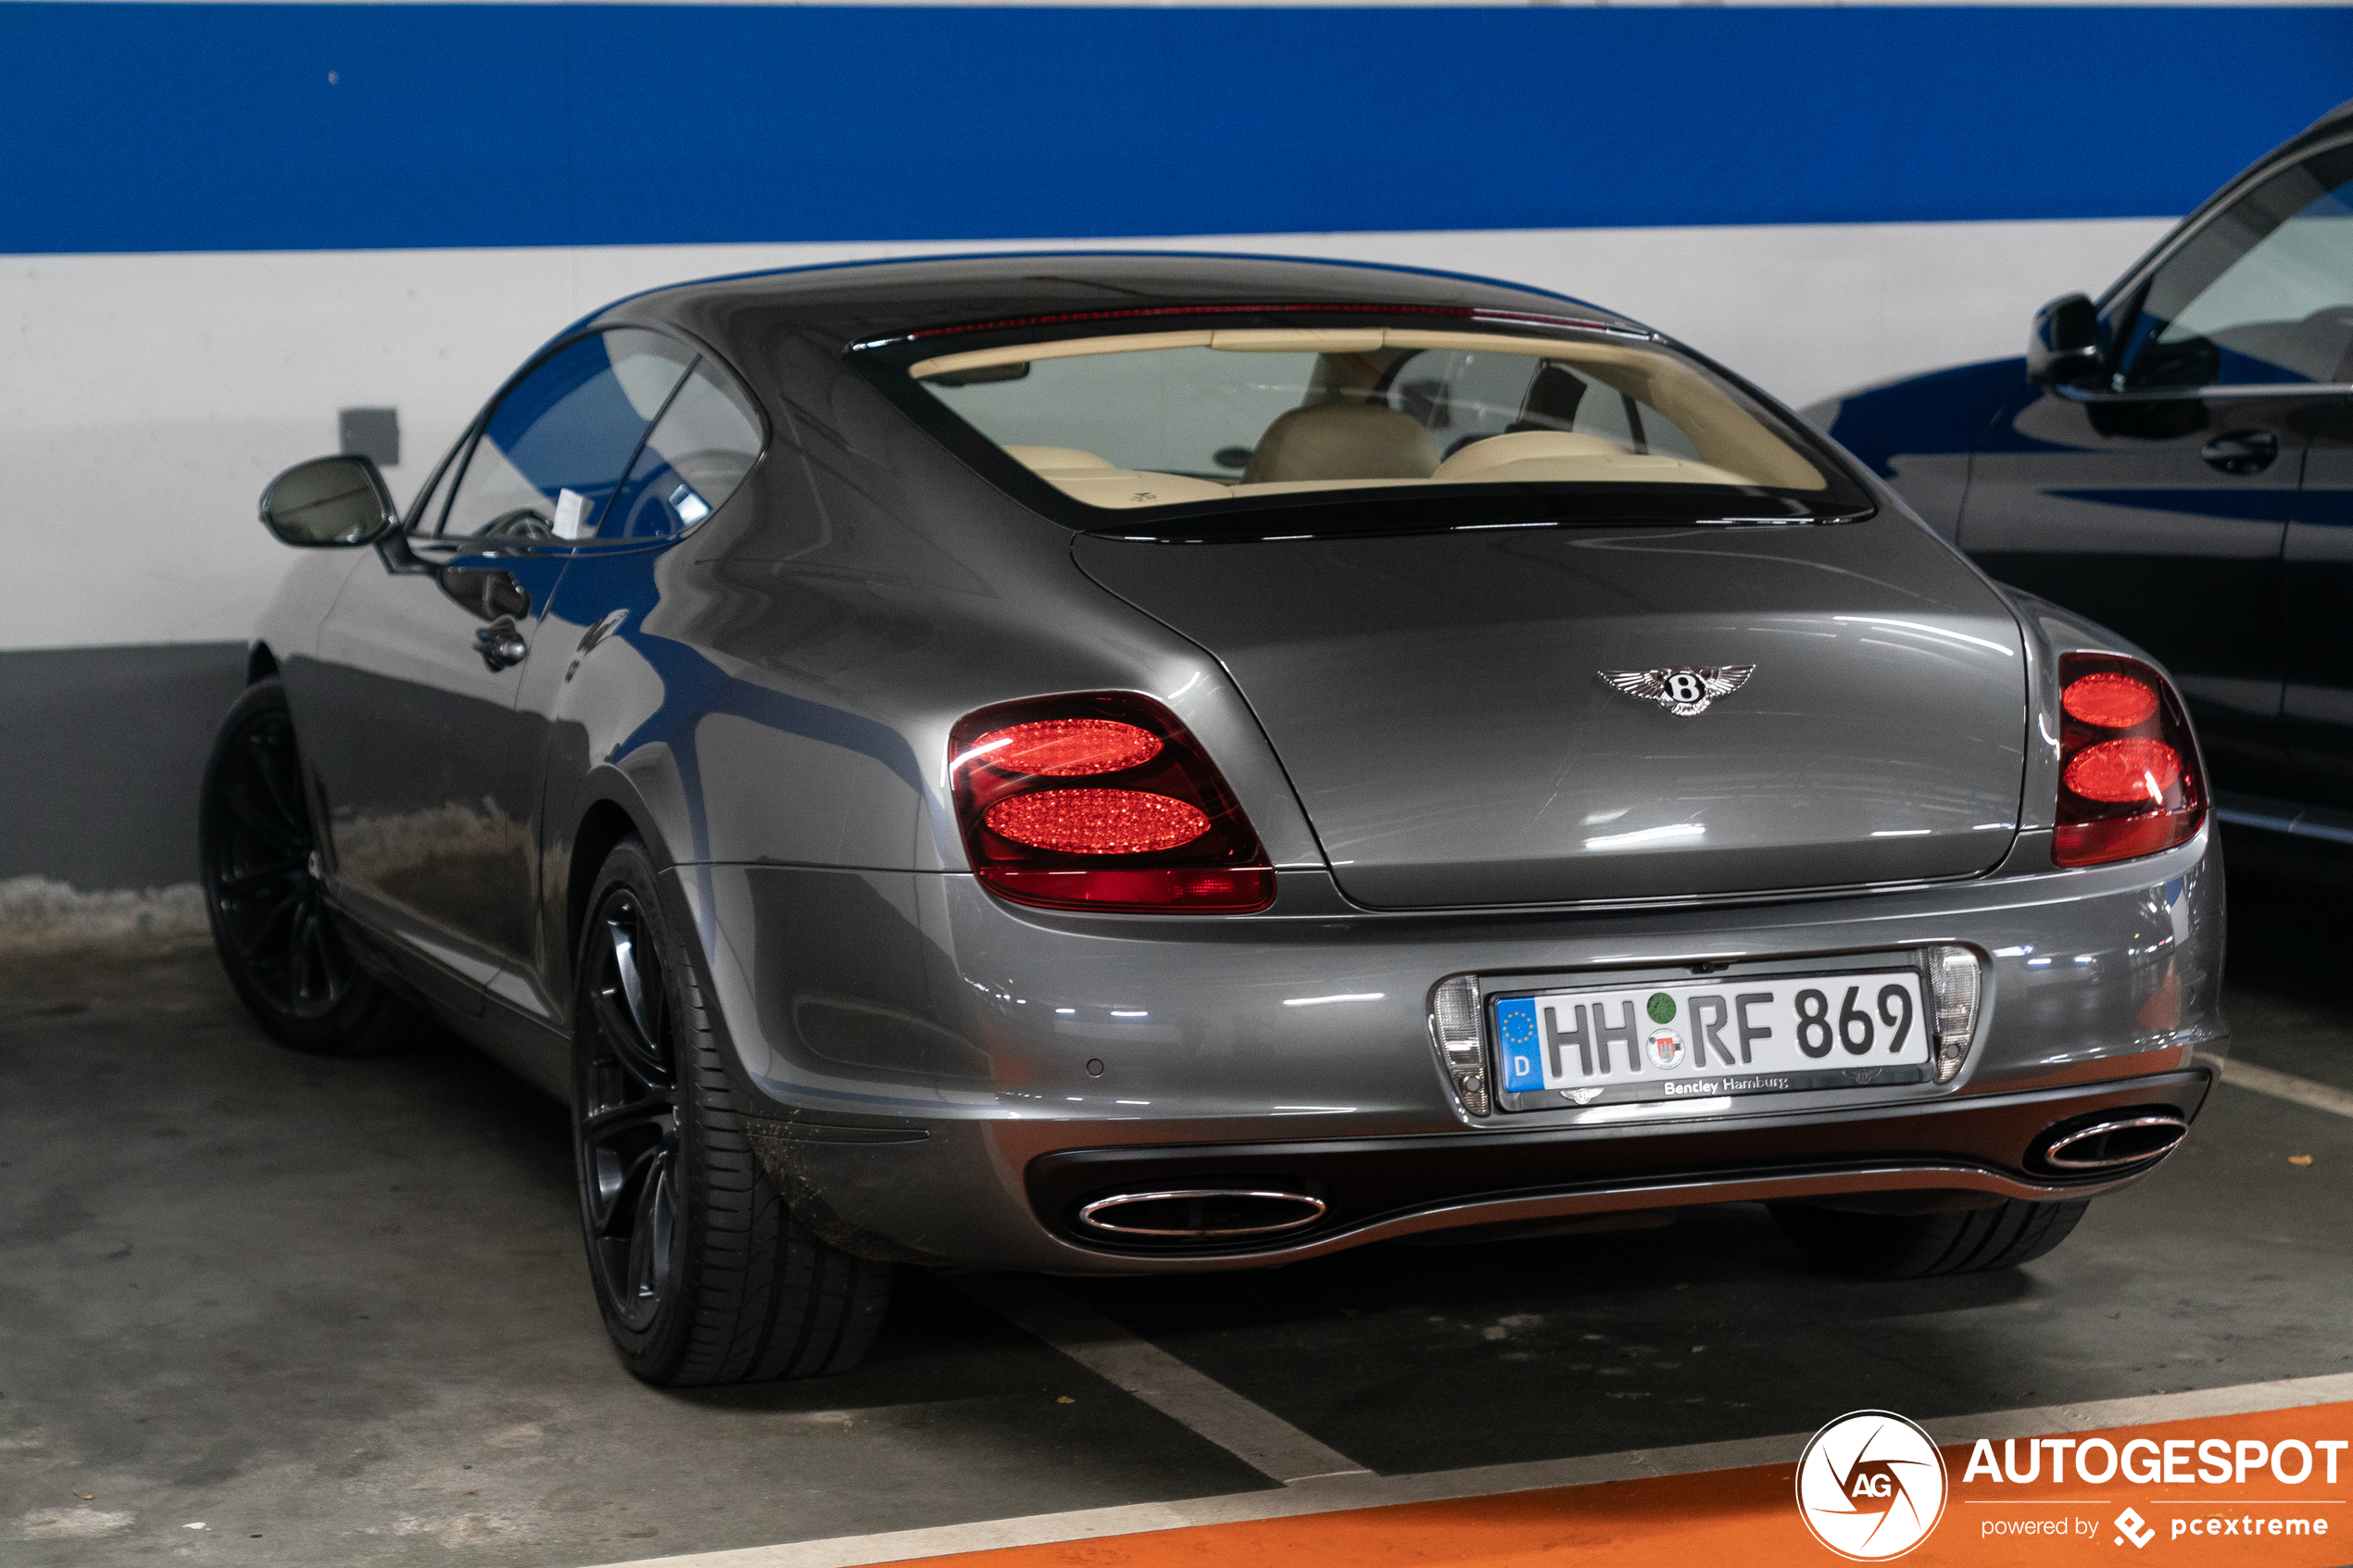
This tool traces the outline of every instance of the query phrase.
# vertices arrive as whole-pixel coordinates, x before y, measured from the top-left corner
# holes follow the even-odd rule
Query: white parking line
[[[2342,1116],[2353,1117],[2353,1092],[2233,1060],[2225,1060],[2222,1070],[2223,1080],[2233,1085]]]
[[[1121,1506],[891,1533],[641,1560],[603,1568],[850,1568],[1000,1548],[1098,1538],[1202,1524],[1252,1521],[1362,1508],[1691,1474],[1796,1461],[1811,1433],[1417,1474],[1380,1476],[1361,1473],[1230,1496]],[[1932,1438],[1944,1445],[2271,1411],[2353,1400],[2353,1373],[2160,1395],[2038,1407],[1925,1422]]]
[[[1284,1485],[1332,1476],[1367,1474],[1366,1469],[1035,1275],[1001,1274],[960,1275],[947,1281],[964,1294],[1183,1425]]]

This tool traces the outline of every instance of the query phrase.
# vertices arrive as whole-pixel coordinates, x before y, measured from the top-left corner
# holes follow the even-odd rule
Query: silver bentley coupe
[[[203,785],[203,878],[227,974],[267,1031],[299,1050],[364,1051],[433,1016],[571,1106],[589,1274],[624,1364],[659,1384],[719,1384],[843,1370],[872,1343],[899,1263],[1090,1274],[1265,1267],[1379,1241],[1563,1235],[1702,1204],[1761,1201],[1816,1264],[1879,1279],[2013,1266],[2057,1246],[2095,1197],[2145,1176],[2183,1136],[2219,1068],[2221,885],[2198,748],[2167,673],[2101,627],[1990,581],[1826,437],[1705,357],[1622,317],[1550,293],[1454,275],[1275,258],[1089,254],[930,259],[729,277],[631,297],[565,331],[500,388],[402,516],[365,458],[321,458],[273,481],[261,521],[300,554],[260,626]]]

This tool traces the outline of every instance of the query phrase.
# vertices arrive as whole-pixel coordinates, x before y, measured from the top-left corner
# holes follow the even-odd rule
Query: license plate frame
[[[1932,1081],[1933,1017],[1925,965],[1906,954],[1797,965],[1720,974],[1619,974],[1571,983],[1530,985],[1491,981],[1482,988],[1480,1013],[1499,1111],[1579,1110],[1597,1105],[1719,1102],[1736,1097],[1829,1092],[1846,1094],[1928,1085]],[[1820,1038],[1798,997],[1810,990],[1823,995],[1828,1053],[1817,1057],[1792,1035],[1806,1021],[1808,1045]],[[1909,1003],[1908,1028],[1894,1052],[1880,1048],[1901,1019],[1882,1014],[1888,987],[1904,989]],[[1562,1008],[1592,1009],[1597,1003],[1618,1011],[1605,1030],[1587,1012],[1561,1031]],[[1667,1068],[1651,1038],[1660,1033],[1680,1035],[1681,1064]],[[1855,1022],[1841,1016],[1852,1005],[1869,1017],[1869,1038],[1860,1052],[1854,1047]],[[1692,1028],[1690,998],[1704,996],[1715,1000]],[[1653,1010],[1661,996],[1676,1004],[1665,1019]],[[1537,1054],[1533,1082],[1520,1059],[1531,1049]],[[1560,1073],[1554,1073],[1554,1033],[1560,1034]],[[1614,1059],[1617,1070],[1593,1067]]]

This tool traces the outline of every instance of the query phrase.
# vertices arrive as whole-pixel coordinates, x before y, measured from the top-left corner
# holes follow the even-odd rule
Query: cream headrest
[[[1563,432],[1528,431],[1491,436],[1463,448],[1441,463],[1433,477],[1441,481],[1461,479],[1486,469],[1531,459],[1567,458],[1619,457],[1627,455],[1624,446],[1601,436]]]
[[[1438,450],[1422,425],[1408,416],[1379,405],[1329,402],[1290,409],[1273,421],[1262,436],[1243,474],[1243,483],[1357,479],[1426,479],[1440,466]]]
[[[1117,467],[1108,459],[1081,449],[1044,445],[1006,445],[1001,450],[1032,471],[1062,471],[1086,470],[1110,470]]]

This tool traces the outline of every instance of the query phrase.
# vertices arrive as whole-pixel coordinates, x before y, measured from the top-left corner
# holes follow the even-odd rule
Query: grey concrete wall
[[[191,881],[196,876],[196,801],[202,772],[216,727],[244,684],[245,649],[239,642],[0,652],[0,879],[36,874],[88,890],[155,887]]]

